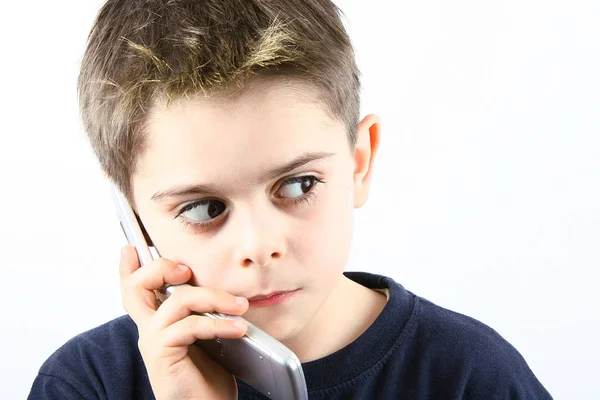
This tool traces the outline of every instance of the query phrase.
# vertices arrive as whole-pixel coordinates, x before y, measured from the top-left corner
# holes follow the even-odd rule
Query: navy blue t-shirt
[[[375,289],[388,289],[388,302],[374,323],[356,340],[344,348],[326,357],[302,364],[311,399],[551,399],[550,395],[536,378],[519,352],[491,328],[472,318],[447,310],[413,294],[390,278],[366,273],[345,273],[349,278],[367,287]],[[53,354],[42,366],[33,384],[29,399],[154,399],[143,361],[137,346],[138,334],[137,327],[128,316],[123,316],[73,338]],[[267,399],[262,395],[242,382],[238,382],[240,399]]]

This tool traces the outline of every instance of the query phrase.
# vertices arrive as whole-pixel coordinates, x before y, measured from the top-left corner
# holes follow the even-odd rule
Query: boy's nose
[[[248,267],[254,264],[258,266],[267,266],[271,265],[272,261],[281,257],[281,254],[278,252],[274,252],[269,255],[267,253],[261,254],[257,252],[256,256],[243,259],[240,264],[244,267]]]
[[[278,224],[266,215],[259,216],[246,214],[242,216],[238,216],[240,219],[236,225],[238,230],[235,234],[238,238],[233,242],[237,245],[234,249],[239,265],[243,267],[258,266],[271,266],[284,256],[285,252],[285,242],[283,230],[278,228]]]

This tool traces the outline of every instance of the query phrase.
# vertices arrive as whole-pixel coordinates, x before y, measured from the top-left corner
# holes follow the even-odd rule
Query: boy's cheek
[[[298,252],[304,255],[303,263],[307,269],[318,267],[323,274],[323,268],[338,270],[343,270],[349,254],[352,239],[353,221],[353,211],[352,202],[342,192],[335,195],[330,195],[326,202],[319,210],[313,221],[307,225],[303,233],[304,240],[299,244],[303,248]]]

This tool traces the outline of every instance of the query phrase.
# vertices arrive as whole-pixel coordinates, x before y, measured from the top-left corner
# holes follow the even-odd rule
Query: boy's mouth
[[[272,292],[267,294],[263,294],[248,298],[250,308],[251,307],[262,307],[279,304],[285,301],[291,297],[295,294],[302,289],[297,289],[289,291],[284,291]]]

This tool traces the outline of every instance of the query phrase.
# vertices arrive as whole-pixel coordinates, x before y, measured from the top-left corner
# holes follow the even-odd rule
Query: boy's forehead
[[[330,117],[317,97],[313,93],[289,86],[278,85],[266,88],[256,87],[237,96],[226,98],[181,98],[168,105],[153,110],[146,126],[147,140],[147,148],[156,152],[172,151],[176,148],[188,148],[194,145],[194,151],[211,150],[211,154],[217,147],[234,148],[243,145],[267,151],[271,144],[279,144],[278,148],[303,142],[319,140],[311,132],[335,129],[343,129],[342,123]]]
[[[342,148],[347,149],[347,139],[343,124],[329,116],[312,90],[305,90],[293,85],[257,85],[234,97],[201,98],[181,98],[169,105],[155,108],[148,122],[145,153],[141,155],[135,175],[147,182],[151,181],[161,186],[202,181],[224,181],[233,179],[237,176],[258,176],[266,170],[288,162],[308,153],[336,153]]]

